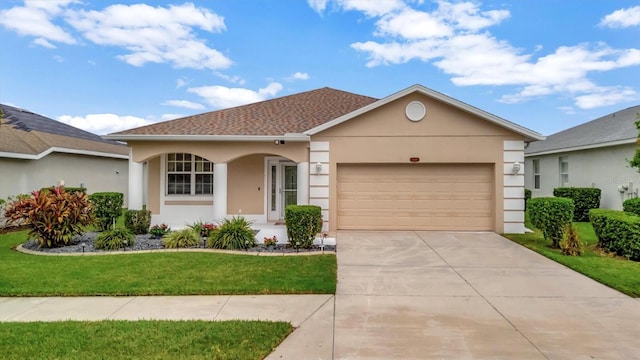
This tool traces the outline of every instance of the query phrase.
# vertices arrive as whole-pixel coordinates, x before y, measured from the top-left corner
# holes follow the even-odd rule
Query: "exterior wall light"
[[[521,164],[520,163],[516,161],[513,165],[512,170],[512,172],[515,176],[516,175],[520,172],[521,168]]]
[[[317,162],[315,166],[316,174],[320,174],[322,170],[322,164],[319,162]]]

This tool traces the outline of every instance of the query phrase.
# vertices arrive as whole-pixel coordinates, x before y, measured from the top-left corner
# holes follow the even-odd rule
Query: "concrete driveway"
[[[628,297],[493,233],[403,232],[359,232],[341,231],[338,235],[338,286],[335,302],[333,357],[337,359],[547,359],[640,359],[640,301]]]

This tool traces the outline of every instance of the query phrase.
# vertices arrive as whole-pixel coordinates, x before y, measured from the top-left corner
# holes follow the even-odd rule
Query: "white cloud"
[[[613,28],[625,28],[629,27],[640,26],[640,6],[636,6],[626,9],[621,9],[617,10],[612,13],[605,16],[601,21],[599,25],[608,27]]]
[[[57,48],[56,46],[50,43],[50,42],[43,38],[37,38],[32,41],[33,44],[48,48],[53,49]]]
[[[244,85],[246,82],[242,77],[238,76],[233,76],[227,75],[223,73],[219,72],[215,72],[215,75],[223,79],[235,84]]]
[[[542,47],[536,46],[530,54],[492,35],[487,29],[510,17],[509,11],[501,9],[484,11],[478,2],[453,2],[437,0],[437,8],[430,11],[422,10],[422,2],[402,2],[398,1],[378,2],[362,0],[333,0],[334,4],[343,9],[359,11],[375,20],[375,26],[372,36],[378,39],[353,43],[351,48],[368,55],[367,67],[404,63],[414,60],[428,62],[450,76],[453,83],[459,86],[513,86],[518,87],[515,93],[502,96],[499,101],[507,103],[514,103],[537,97],[560,93],[572,95],[577,106],[583,108],[597,104],[609,104],[613,101],[627,101],[629,95],[627,91],[607,90],[589,80],[589,74],[609,71],[625,67],[640,65],[640,49],[614,49],[603,43],[562,46],[546,54],[542,53]],[[599,102],[592,99],[591,94],[598,96],[605,94],[606,99]]]
[[[302,72],[296,72],[285,79],[288,81],[301,80],[308,80],[310,77],[308,73]]]
[[[101,135],[120,131],[132,128],[151,124],[153,121],[133,116],[122,116],[106,113],[108,114],[90,114],[83,116],[77,116],[63,115],[58,117],[57,120],[64,123],[93,133]]]
[[[196,110],[201,110],[205,109],[205,106],[199,103],[194,102],[186,100],[169,100],[162,103],[162,105],[163,105],[179,107]]]
[[[640,97],[636,91],[627,87],[604,87],[596,89],[598,91],[588,94],[575,97],[575,105],[583,109],[590,109],[598,107],[614,105],[622,102],[633,101],[637,101]]]
[[[64,58],[58,55],[54,55],[56,56],[53,56],[53,60],[57,61],[55,62],[62,63],[64,60]]]
[[[66,20],[87,39],[99,45],[122,47],[130,52],[117,57],[134,66],[141,66],[149,62],[158,63],[169,63],[178,68],[209,69],[223,69],[232,65],[232,61],[219,51],[208,46],[203,39],[199,39],[193,31],[196,28],[213,33],[217,33],[226,30],[223,17],[214,13],[207,9],[195,7],[191,2],[181,5],[171,5],[167,8],[150,6],[145,4],[124,5],[120,4],[110,6],[100,11],[71,10],[66,13]]]
[[[0,25],[21,35],[28,36],[33,36],[38,38],[34,43],[47,47],[44,43],[51,45],[49,41],[71,44],[77,43],[72,35],[59,26],[53,23],[52,19],[60,15],[64,8],[70,4],[76,2],[76,0],[47,0],[49,1],[26,0],[24,6],[16,6],[12,8],[0,11]]]
[[[244,88],[230,88],[222,86],[208,86],[189,88],[187,91],[194,93],[202,97],[208,103],[215,108],[227,108],[262,101],[273,97],[284,88],[280,83],[272,82],[265,87],[256,91]]]
[[[307,0],[308,3],[311,8],[317,12],[320,13],[324,12],[325,9],[327,4],[328,0]]]
[[[561,106],[557,108],[566,114],[569,115],[573,115],[576,113],[573,107],[571,106]]]
[[[187,82],[184,78],[180,78],[176,80],[176,88],[180,88],[186,85],[187,83]]]

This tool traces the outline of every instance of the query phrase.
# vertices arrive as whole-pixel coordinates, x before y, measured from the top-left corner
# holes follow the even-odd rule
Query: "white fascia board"
[[[344,122],[389,103],[414,92],[418,92],[475,115],[495,124],[525,136],[526,141],[544,140],[545,136],[526,128],[484,111],[421,85],[417,84],[395,93],[366,106],[309,130],[304,133],[308,135],[313,135]]]
[[[130,157],[128,155],[109,153],[83,150],[63,148],[59,147],[52,147],[38,154],[10,153],[12,152],[0,152],[0,157],[9,158],[32,160],[39,160],[48,155],[54,152],[61,153],[75,154],[91,156],[123,159],[127,159]]]
[[[107,140],[130,141],[222,141],[267,142],[272,142],[278,140],[284,140],[294,142],[309,142],[311,137],[305,134],[293,133],[285,133],[287,134],[277,136],[275,135],[125,135],[103,135],[102,138]]]
[[[602,143],[571,147],[555,149],[537,152],[528,153],[527,154],[525,150],[525,157],[530,157],[546,155],[560,153],[577,151],[593,149],[614,146],[630,144],[636,143],[637,139],[626,139],[624,140],[614,141]]]

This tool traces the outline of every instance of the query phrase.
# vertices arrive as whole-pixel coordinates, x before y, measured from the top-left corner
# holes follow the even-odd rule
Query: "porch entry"
[[[297,164],[289,161],[275,160],[268,160],[268,186],[269,192],[267,198],[268,216],[268,220],[273,221],[284,219],[284,210],[287,205],[295,205],[297,202]]]

